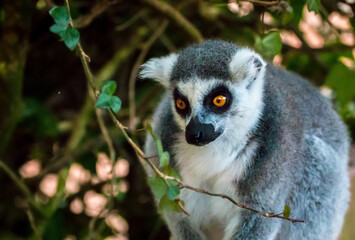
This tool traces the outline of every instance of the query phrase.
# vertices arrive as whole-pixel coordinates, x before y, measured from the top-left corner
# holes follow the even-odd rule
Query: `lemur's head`
[[[159,81],[171,94],[171,101],[176,122],[184,132],[187,143],[199,146],[205,145],[218,139],[222,141],[230,139],[234,141],[245,137],[255,125],[262,109],[262,99],[265,63],[259,55],[247,48],[241,48],[231,43],[210,40],[200,44],[189,47],[175,54],[160,58],[153,58],[143,65],[140,74],[141,78],[150,78]]]

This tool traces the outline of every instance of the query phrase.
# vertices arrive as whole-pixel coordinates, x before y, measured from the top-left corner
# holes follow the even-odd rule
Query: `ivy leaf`
[[[116,82],[114,81],[104,81],[101,88],[101,92],[106,94],[110,96],[111,96],[115,93],[117,86]]]
[[[284,208],[283,215],[285,218],[289,218],[290,214],[290,207],[287,205],[285,205]]]
[[[155,142],[157,141],[157,138],[153,132],[153,130],[150,124],[151,123],[146,123],[145,128],[152,137]]]
[[[336,97],[340,104],[344,106],[346,104],[352,100],[355,96],[355,71],[350,69],[346,66],[340,62],[339,62],[333,66],[327,76],[325,82],[325,84],[333,89],[334,89],[335,93],[336,93]]]
[[[61,36],[64,41],[65,45],[72,51],[75,49],[78,44],[80,35],[79,31],[74,28],[71,26],[69,26],[66,30],[64,34],[62,35]]]
[[[112,96],[106,95],[108,94],[101,93],[100,94],[97,101],[96,100],[95,107],[97,107],[103,109],[109,109],[111,106],[111,102]]]
[[[165,151],[161,154],[160,158],[160,162],[159,167],[164,167],[169,165],[170,160],[170,156],[168,152],[166,151]]]
[[[310,11],[314,11],[317,15],[319,13],[320,3],[321,5],[320,0],[307,0],[306,2],[308,10],[308,11],[312,12]]]
[[[110,108],[111,108],[113,112],[117,113],[121,108],[121,100],[116,96],[112,96],[110,102]]]
[[[49,10],[49,13],[52,17],[57,25],[62,27],[68,25],[70,20],[69,13],[66,7],[60,6],[56,6]]]
[[[53,25],[49,28],[51,32],[52,32],[59,35],[60,37],[64,37],[63,36],[67,28],[67,26],[63,26],[56,24]]]
[[[172,211],[179,212],[182,210],[179,207],[177,202],[173,200],[170,200],[167,194],[163,196],[160,201],[159,204],[158,208],[160,213],[164,211]]]
[[[180,194],[180,190],[178,186],[169,186],[168,190],[167,191],[168,198],[171,200],[175,200],[179,195]]]
[[[112,96],[116,90],[117,86],[115,82],[113,81],[106,81],[102,83],[101,92],[97,101],[95,105],[96,107],[104,109],[112,109],[116,114],[121,108],[122,101],[116,96]]]
[[[272,57],[280,53],[282,48],[282,41],[279,32],[275,31],[267,35],[263,38],[262,39],[259,37],[256,38],[256,48],[264,55],[271,58]]]
[[[161,199],[166,193],[168,189],[167,185],[166,184],[163,179],[162,179],[158,177],[149,177],[148,180],[148,184],[150,187],[152,191],[152,192],[156,198]]]

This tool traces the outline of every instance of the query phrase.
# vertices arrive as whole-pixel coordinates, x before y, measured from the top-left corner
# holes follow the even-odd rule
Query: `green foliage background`
[[[345,45],[340,37],[343,32],[328,22],[329,14],[335,12],[346,17],[346,12],[341,10],[339,3],[347,4],[345,0],[290,0],[275,4],[254,4],[253,9],[244,15],[233,12],[226,1],[207,1],[197,0],[175,1],[136,0],[124,1],[101,0],[94,1],[74,0],[70,2],[74,26],[68,25],[69,17],[62,8],[48,12],[54,5],[65,6],[63,1],[26,0],[13,2],[5,0],[0,5],[0,159],[19,176],[19,170],[23,164],[32,159],[36,159],[42,164],[42,170],[37,176],[20,180],[29,188],[31,197],[26,196],[5,172],[0,169],[0,239],[63,239],[69,236],[73,239],[87,239],[92,218],[83,213],[75,214],[70,210],[70,203],[77,198],[82,199],[87,191],[92,190],[102,194],[103,183],[96,184],[89,182],[82,185],[77,193],[69,194],[65,187],[69,168],[74,162],[79,164],[96,176],[98,152],[110,153],[95,116],[95,108],[87,90],[87,83],[77,50],[79,36],[83,48],[91,59],[90,66],[96,79],[95,84],[98,89],[104,81],[110,80],[95,106],[102,108],[115,108],[118,118],[126,125],[138,130],[129,132],[136,143],[143,146],[145,131],[140,130],[153,111],[163,93],[162,87],[151,81],[136,80],[137,64],[152,57],[163,56],[201,40],[211,38],[232,41],[255,49],[271,62],[276,54],[282,56],[282,64],[286,69],[297,72],[319,86],[331,88],[330,97],[335,107],[349,127],[349,133],[355,140],[355,55],[354,46]],[[157,215],[153,200],[146,182],[145,174],[133,151],[120,132],[111,122],[108,115],[102,113],[118,157],[128,159],[130,174],[111,182],[117,185],[122,181],[129,182],[129,191],[115,194],[108,207],[112,211],[117,211],[129,224],[129,232],[120,234],[131,239],[167,239],[169,234],[161,219]],[[320,36],[326,40],[324,46],[314,49],[305,39],[300,25],[306,8],[317,13],[330,31],[321,31]],[[39,185],[48,172],[58,174],[58,186],[54,197],[48,197],[40,190]],[[93,238],[102,239],[118,233],[101,218],[97,218]],[[173,189],[164,197],[167,188],[159,179],[151,178],[148,183],[166,202],[178,196]],[[355,233],[351,226],[355,223],[354,202],[352,204],[341,239],[355,239]],[[292,32],[301,40],[303,46],[296,48],[283,43],[279,33],[286,30]],[[169,6],[184,17],[194,28],[158,8],[155,3],[161,6]],[[28,217],[29,208],[38,229],[37,235],[32,228]],[[130,99],[130,85],[134,85],[134,113]],[[351,28],[348,32],[354,33],[355,22],[353,16],[349,16]],[[264,21],[266,14],[272,17],[272,23]],[[355,4],[349,4],[350,9],[355,12]],[[328,38],[333,34],[336,38]]]

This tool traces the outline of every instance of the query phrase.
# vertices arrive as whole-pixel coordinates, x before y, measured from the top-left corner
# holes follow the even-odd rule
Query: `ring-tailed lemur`
[[[194,45],[167,57],[151,59],[142,66],[141,77],[156,79],[166,88],[166,94],[155,112],[152,123],[155,134],[161,138],[165,149],[171,153],[171,160],[181,175],[184,183],[216,193],[223,193],[242,203],[265,212],[282,212],[285,204],[290,205],[292,218],[302,219],[306,222],[293,224],[281,219],[267,218],[237,207],[225,199],[208,196],[185,189],[182,190],[181,197],[191,217],[178,213],[165,213],[164,217],[175,240],[208,239],[292,240],[297,239],[317,240],[336,239],[341,230],[345,213],[349,202],[349,181],[347,171],[349,141],[346,128],[328,101],[321,96],[316,88],[299,76],[267,63],[254,51],[227,42],[210,40],[198,45]],[[156,145],[148,135],[145,148],[146,155],[156,155]]]

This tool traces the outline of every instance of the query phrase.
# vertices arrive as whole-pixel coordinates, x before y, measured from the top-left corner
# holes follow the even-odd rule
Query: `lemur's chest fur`
[[[218,193],[227,195],[238,201],[237,181],[242,177],[252,160],[257,146],[257,142],[247,142],[239,147],[234,147],[221,139],[212,144],[210,144],[205,147],[198,147],[187,144],[181,139],[175,148],[175,156],[180,173],[184,182],[191,186],[206,190],[213,193]],[[191,191],[183,188],[181,195],[182,200],[185,202],[185,208],[192,215],[188,218],[195,230],[204,233],[208,239],[225,239],[229,238],[239,221],[239,213],[240,209],[227,200],[219,197],[215,197]]]

